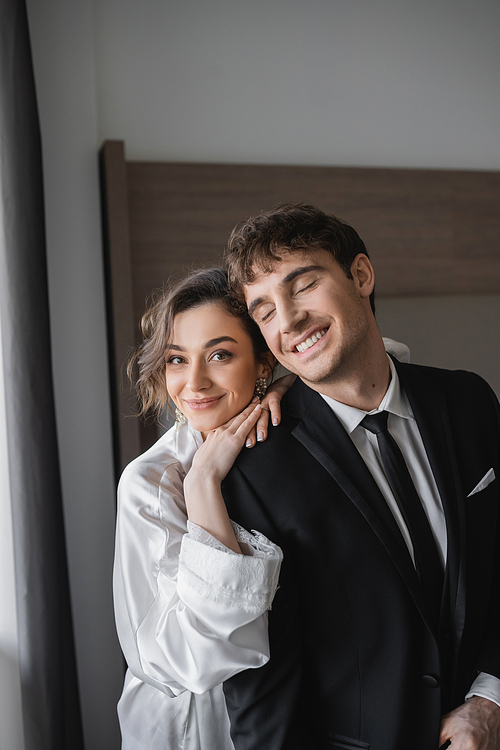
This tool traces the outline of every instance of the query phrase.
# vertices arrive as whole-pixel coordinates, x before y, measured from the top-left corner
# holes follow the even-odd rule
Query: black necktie
[[[400,449],[387,428],[388,412],[384,411],[371,415],[366,415],[360,425],[376,435],[386,476],[391,486],[412,540],[416,567],[424,594],[439,618],[444,576],[437,549],[430,526]]]

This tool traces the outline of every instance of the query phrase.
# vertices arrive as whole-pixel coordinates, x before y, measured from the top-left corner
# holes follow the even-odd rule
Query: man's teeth
[[[322,330],[317,332],[307,339],[296,346],[296,350],[301,353],[305,351],[311,347],[325,334],[327,329]]]

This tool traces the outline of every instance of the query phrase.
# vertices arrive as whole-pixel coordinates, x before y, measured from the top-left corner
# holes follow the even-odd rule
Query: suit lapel
[[[465,528],[464,507],[460,500],[463,496],[445,397],[440,385],[426,375],[421,369],[395,362],[401,384],[410,402],[438,488],[445,513],[447,529],[447,553],[446,580],[449,597],[451,621],[454,632],[454,642],[457,649],[462,635],[465,618]]]
[[[361,513],[386,549],[396,567],[403,578],[417,606],[425,620],[429,623],[433,620],[427,608],[409,552],[392,513],[373,478],[352,441],[333,412],[319,395],[298,380],[290,393],[290,414],[299,418],[299,422],[291,432],[332,477]]]

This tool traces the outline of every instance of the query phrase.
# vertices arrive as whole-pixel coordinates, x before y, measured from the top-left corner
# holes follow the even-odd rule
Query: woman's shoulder
[[[157,487],[161,484],[165,475],[185,476],[191,465],[194,454],[201,443],[201,437],[187,424],[180,427],[173,426],[158,439],[150,448],[130,462],[125,468],[120,478],[119,489],[145,483]]]

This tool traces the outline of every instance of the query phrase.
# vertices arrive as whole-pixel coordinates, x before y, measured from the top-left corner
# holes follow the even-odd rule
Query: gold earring
[[[265,396],[267,389],[267,379],[263,377],[259,377],[256,381],[254,395],[261,399]]]
[[[176,430],[177,430],[183,425],[187,423],[187,420],[184,414],[180,409],[176,407],[175,412],[175,422]]]

